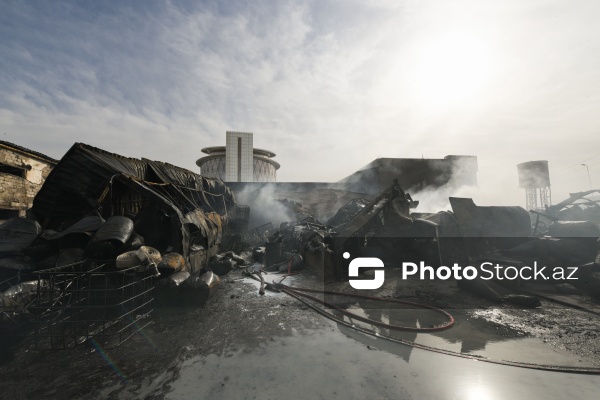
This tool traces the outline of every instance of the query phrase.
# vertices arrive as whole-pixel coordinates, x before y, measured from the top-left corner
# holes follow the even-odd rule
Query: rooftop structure
[[[221,179],[225,182],[276,182],[276,171],[280,168],[280,164],[271,159],[277,155],[270,151],[261,149],[253,148],[253,134],[248,132],[240,132],[226,131],[226,146],[216,146],[203,148],[201,151],[208,155],[198,159],[195,164],[200,167],[200,172],[204,177]]]

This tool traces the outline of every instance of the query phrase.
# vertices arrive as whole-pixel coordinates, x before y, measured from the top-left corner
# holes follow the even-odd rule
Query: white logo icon
[[[349,265],[349,271],[348,273],[350,277],[358,277],[359,272],[359,268],[383,268],[384,264],[381,259],[372,257],[360,257],[352,260]],[[374,271],[374,278],[368,280],[362,279],[360,280],[350,279],[349,282],[352,287],[356,289],[367,290],[379,289],[384,284],[384,270],[379,269]],[[350,259],[350,254],[346,252],[342,255],[346,259]]]

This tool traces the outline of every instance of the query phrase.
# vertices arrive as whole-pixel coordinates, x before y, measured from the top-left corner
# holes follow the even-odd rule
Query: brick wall
[[[31,208],[34,198],[46,179],[52,168],[52,164],[46,161],[2,147],[0,147],[0,163],[6,165],[21,168],[26,168],[24,172],[25,177],[16,176],[12,174],[0,172],[0,209],[4,209],[19,210],[19,216],[25,216],[26,209]]]

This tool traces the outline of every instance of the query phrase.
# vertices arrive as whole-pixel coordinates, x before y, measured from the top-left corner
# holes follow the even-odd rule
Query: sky
[[[525,205],[525,192],[518,188],[517,163],[548,159],[554,203],[572,193],[600,186],[600,23],[600,2],[593,0],[568,1],[536,0],[454,0],[180,1],[64,1],[1,1],[0,10],[0,138],[59,158],[77,141],[123,155],[164,161],[198,172],[195,162],[204,146],[224,145],[226,130],[254,132],[254,145],[277,153],[279,181],[338,181],[378,157],[441,158],[447,155],[477,155],[479,188],[468,193],[480,205]]]

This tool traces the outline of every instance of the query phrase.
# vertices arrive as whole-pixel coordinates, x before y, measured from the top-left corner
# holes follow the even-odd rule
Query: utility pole
[[[590,188],[590,190],[592,190],[592,186],[590,174],[589,170],[589,166],[585,164],[582,163],[581,165],[586,167],[587,171],[588,177]]]

